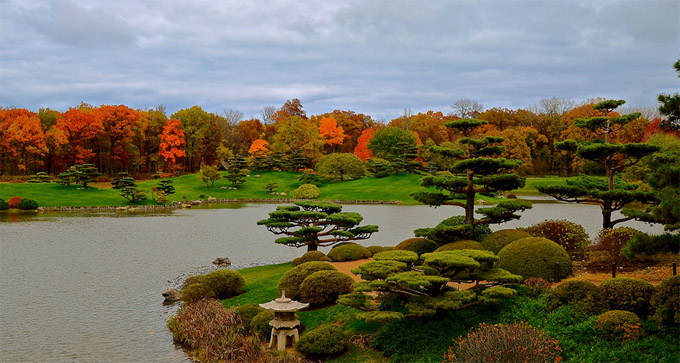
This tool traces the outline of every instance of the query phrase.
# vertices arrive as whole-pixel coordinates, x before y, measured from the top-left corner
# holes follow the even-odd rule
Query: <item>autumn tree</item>
[[[409,130],[417,134],[423,142],[431,140],[437,145],[443,142],[448,141],[453,134],[444,124],[447,122],[455,120],[457,117],[446,116],[441,112],[430,111],[426,113],[420,113],[409,116],[403,116],[391,120],[388,126],[402,128],[400,129]]]
[[[166,123],[160,136],[159,156],[161,156],[165,162],[170,168],[177,163],[179,158],[187,156],[184,149],[185,145],[185,136],[183,131],[181,128],[181,121],[174,119],[170,119]]]
[[[123,105],[103,105],[95,110],[95,116],[101,124],[103,132],[101,134],[105,141],[104,146],[107,157],[105,171],[112,175],[115,170],[125,170],[129,169],[130,156],[126,148],[126,144],[134,134],[133,128],[140,119],[140,115],[138,111],[129,108]]]
[[[492,136],[477,138],[470,137],[476,128],[487,123],[485,121],[474,119],[462,119],[447,123],[446,126],[458,131],[462,137],[458,142],[465,146],[465,150],[436,146],[430,147],[431,151],[455,160],[449,172],[421,178],[420,185],[424,187],[433,187],[442,192],[420,192],[412,194],[413,198],[429,206],[452,205],[465,209],[465,226],[442,226],[417,230],[416,235],[426,237],[432,234],[451,234],[451,241],[460,236],[465,236],[469,239],[474,239],[475,226],[479,224],[500,223],[519,218],[516,212],[531,208],[530,203],[523,201],[505,201],[498,203],[495,207],[479,208],[476,212],[483,215],[483,219],[474,219],[474,205],[477,193],[490,193],[517,189],[524,185],[524,178],[509,172],[519,167],[521,161],[497,157],[506,150],[502,145],[504,138]],[[462,172],[464,176],[454,175]]]
[[[138,123],[133,129],[134,135],[131,142],[136,146],[138,154],[138,162],[139,172],[156,171],[158,167],[158,160],[163,157],[159,155],[161,142],[160,138],[167,123],[168,119],[165,113],[163,105],[159,105],[154,109],[150,109],[146,111],[140,111],[140,118]],[[185,138],[182,134],[182,140]]]
[[[268,164],[267,157],[272,152],[266,147],[270,145],[266,140],[258,139],[253,141],[248,151],[250,155],[250,161],[253,166],[256,170],[261,170]]]
[[[25,174],[33,174],[43,164],[42,157],[46,155],[48,150],[41,124],[40,118],[35,113],[25,110],[11,109],[13,110],[0,110],[0,150],[2,153],[1,161],[2,160],[6,170],[12,173]]]
[[[321,138],[325,140],[326,144],[333,148],[333,146],[341,146],[345,138],[348,137],[344,133],[342,127],[337,126],[337,122],[334,118],[330,117],[324,117],[320,119],[319,128],[319,133]]]
[[[506,129],[501,132],[501,136],[505,139],[502,144],[505,148],[505,152],[501,155],[508,159],[520,160],[523,163],[515,170],[521,175],[527,175],[533,171],[533,167],[531,151],[526,142],[526,138],[519,131],[512,129]]]
[[[101,119],[97,118],[91,109],[87,108],[71,108],[59,116],[56,123],[55,128],[63,133],[65,152],[68,156],[69,165],[85,163],[94,161],[96,154],[94,150],[98,147],[97,139],[104,131],[101,123]]]
[[[271,232],[277,235],[284,235],[284,237],[277,238],[274,242],[297,248],[306,246],[308,251],[314,251],[321,247],[330,246],[340,242],[368,239],[374,233],[378,231],[378,226],[372,225],[359,226],[363,219],[360,214],[353,212],[342,212],[342,206],[329,202],[320,202],[305,201],[296,202],[294,206],[278,206],[275,211],[269,213],[269,218],[257,222],[258,225],[263,225]]]
[[[304,156],[313,163],[319,160],[322,154],[321,150],[324,144],[325,144],[319,133],[318,127],[310,120],[296,116],[289,116],[287,119],[277,122],[276,132],[272,139],[272,150],[286,154],[292,154],[295,150],[300,150]]]
[[[536,188],[541,192],[549,195],[558,200],[573,203],[594,203],[599,205],[602,211],[604,229],[613,228],[616,224],[632,219],[628,217],[612,220],[612,213],[635,201],[646,203],[653,200],[651,193],[647,192],[636,191],[637,185],[620,180],[616,180],[616,176],[637,163],[644,157],[660,150],[660,146],[641,143],[632,143],[622,144],[611,142],[613,134],[619,131],[627,124],[638,118],[640,114],[636,113],[620,116],[611,116],[614,110],[626,102],[623,100],[607,100],[590,106],[600,114],[594,117],[574,119],[575,127],[586,129],[602,138],[587,142],[578,142],[570,140],[555,144],[557,148],[563,148],[576,153],[579,157],[596,162],[605,168],[605,179],[594,177],[584,177],[574,180],[568,180],[566,185],[540,185]]]
[[[373,157],[373,154],[369,148],[368,150],[368,145],[370,141],[373,137],[375,133],[375,128],[369,128],[362,131],[361,135],[358,139],[358,143],[354,149],[354,153],[363,163],[368,159]]]
[[[333,118],[336,122],[338,127],[342,128],[343,132],[346,136],[339,148],[340,152],[352,152],[358,144],[358,140],[364,130],[375,126],[375,122],[370,116],[349,110],[334,110],[334,111],[318,115],[311,116],[311,120],[319,124],[322,118]]]
[[[452,107],[454,110],[456,115],[461,118],[475,118],[481,114],[484,110],[483,106],[476,101],[469,99],[461,99],[456,101]]]
[[[181,129],[184,131],[186,159],[186,170],[190,172],[197,170],[203,161],[210,158],[217,159],[216,153],[220,137],[219,125],[217,116],[204,111],[200,106],[193,106],[187,109],[182,109],[171,115],[171,119],[176,119],[180,121]],[[211,152],[215,154],[211,157],[202,154]],[[210,142],[210,147],[206,147],[201,143]]]

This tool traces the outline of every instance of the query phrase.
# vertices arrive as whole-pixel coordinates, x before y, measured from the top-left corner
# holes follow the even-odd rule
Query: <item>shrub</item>
[[[304,254],[300,257],[294,259],[291,263],[293,267],[294,267],[306,262],[317,261],[324,261],[329,262],[332,260],[326,256],[327,255],[320,251],[309,251]]]
[[[453,216],[440,222],[437,227],[450,226],[452,227],[459,226],[466,224],[465,220],[465,216]],[[474,228],[475,240],[480,241],[488,235],[492,233],[490,227],[486,224],[477,224]],[[448,241],[436,241],[443,244],[447,243],[454,242],[452,239]]]
[[[557,341],[525,322],[515,322],[511,324],[503,324],[489,325],[482,322],[474,332],[469,333],[464,337],[460,337],[454,351],[451,346],[444,354],[444,361],[453,362],[488,362],[501,360],[508,362],[561,362],[561,350]]]
[[[17,207],[22,210],[31,210],[36,209],[38,208],[38,204],[35,200],[26,198],[24,198],[18,203]]]
[[[274,311],[266,310],[259,313],[252,318],[248,326],[248,330],[254,335],[260,338],[268,338],[271,334],[272,327],[268,323],[275,318]]]
[[[337,299],[339,295],[346,294],[352,292],[352,286],[354,279],[345,273],[338,271],[318,271],[307,277],[302,283],[299,288],[300,301],[314,305],[318,305],[330,303],[334,303]]]
[[[366,248],[371,252],[371,255],[374,255],[381,252],[392,250],[394,249],[394,247],[376,246],[370,246]]]
[[[680,324],[680,292],[680,275],[677,275],[664,279],[657,288],[651,299],[651,307],[653,314],[651,318],[659,324]]]
[[[0,210],[5,210],[9,209],[9,203],[4,200],[5,199],[0,199]]]
[[[426,253],[432,252],[439,247],[432,241],[428,239],[424,238],[410,238],[399,243],[395,248],[397,250],[406,250],[414,252],[420,255]]]
[[[546,238],[556,243],[564,248],[571,256],[582,256],[587,249],[590,243],[589,237],[581,225],[565,220],[549,220],[533,225],[527,228],[527,232],[533,236]]]
[[[527,237],[513,242],[504,247],[498,254],[500,260],[499,267],[508,271],[514,274],[518,274],[526,278],[531,277],[542,278],[549,281],[553,281],[556,273],[555,269],[556,263],[559,263],[559,277],[563,278],[572,274],[572,262],[567,252],[560,246],[554,242],[544,238],[536,237]]]
[[[326,176],[335,179],[343,180],[346,179],[353,179],[362,177],[365,173],[364,165],[358,157],[351,153],[332,153],[324,156],[320,159],[316,166],[316,169],[320,175]]]
[[[181,293],[182,299],[189,302],[199,300],[205,298],[212,298],[225,299],[239,294],[245,284],[245,281],[238,271],[228,270],[217,270],[204,275],[191,276],[185,280]]]
[[[639,315],[645,315],[649,312],[650,300],[655,290],[655,286],[643,280],[632,278],[625,278],[619,277],[604,281],[600,286],[608,303],[609,309],[614,310],[623,310],[633,312]]]
[[[301,184],[294,192],[294,198],[299,199],[314,199],[320,197],[320,192],[317,186],[313,184]]]
[[[246,304],[241,306],[235,307],[234,311],[238,315],[241,320],[241,322],[244,326],[249,327],[250,323],[255,316],[262,312],[267,311],[262,308],[257,304],[252,304]]]
[[[13,209],[18,208],[18,205],[23,198],[18,196],[14,196],[16,197],[11,197],[8,201],[9,208]]]
[[[640,331],[641,323],[639,317],[633,312],[618,310],[611,310],[613,311],[608,311],[598,316],[595,323],[595,330],[607,340],[621,340],[625,341],[630,340],[637,340],[640,336]]]
[[[680,234],[673,234],[667,233],[655,236],[644,233],[639,233],[634,237],[628,241],[622,250],[622,254],[626,257],[631,259],[671,252],[672,253],[676,253],[680,252]]]
[[[494,252],[496,254],[504,247],[513,241],[531,236],[530,234],[524,231],[515,229],[504,229],[491,233],[481,240],[481,244],[487,249]]]
[[[335,246],[329,251],[328,256],[333,262],[353,261],[366,258],[370,258],[372,254],[367,248],[358,244],[354,243],[347,243]]]
[[[529,292],[530,296],[535,297],[540,295],[547,291],[551,289],[551,284],[545,280],[540,278],[528,278],[524,280],[523,285],[529,288]]]
[[[552,289],[548,295],[546,301],[546,311],[551,312],[564,305],[568,305],[576,312],[583,315],[597,315],[607,310],[607,303],[601,288],[591,282],[581,281],[568,281]]]
[[[621,251],[628,241],[640,232],[634,228],[626,227],[620,227],[601,230],[596,238],[594,249],[605,253],[608,262],[617,262],[622,260],[621,255]]]
[[[383,171],[376,172],[374,176],[377,178],[384,178],[389,176],[389,172],[383,170]]]
[[[462,240],[448,243],[436,249],[434,252],[448,251],[455,250],[469,249],[482,250],[487,250],[482,244],[476,241],[472,240]]]
[[[327,262],[315,261],[307,262],[292,268],[283,275],[279,282],[278,289],[279,296],[284,290],[288,298],[295,299],[299,299],[299,288],[305,278],[318,271],[331,270],[337,270],[334,266]]]
[[[215,299],[216,297],[213,291],[209,289],[206,285],[199,283],[194,283],[182,288],[180,295],[181,299],[189,303],[196,302],[205,299]]]
[[[339,327],[332,325],[322,325],[305,333],[302,336],[296,345],[296,348],[302,353],[314,356],[331,356],[345,351],[349,347],[347,334]]]

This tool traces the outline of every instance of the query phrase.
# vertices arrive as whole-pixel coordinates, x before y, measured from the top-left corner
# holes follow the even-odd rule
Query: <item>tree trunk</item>
[[[467,234],[470,240],[475,240],[474,230],[474,210],[475,195],[473,177],[474,179],[474,174],[472,170],[468,169],[467,174],[468,184],[466,192],[465,217],[465,223],[471,225],[473,227]]]
[[[310,243],[306,246],[308,247],[307,251],[309,252],[310,251],[317,251],[318,249],[318,245],[315,243]]]
[[[603,220],[603,229],[609,229],[613,228],[614,224],[612,222],[612,212],[611,203],[606,203],[601,206],[602,210]]]

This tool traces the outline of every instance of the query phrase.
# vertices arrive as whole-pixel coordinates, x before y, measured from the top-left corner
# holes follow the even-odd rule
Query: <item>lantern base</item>
[[[276,343],[277,350],[281,351],[285,350],[289,336],[291,339],[291,344],[294,346],[299,339],[299,334],[297,328],[287,329],[281,329],[273,328],[271,334],[269,347],[273,347]]]

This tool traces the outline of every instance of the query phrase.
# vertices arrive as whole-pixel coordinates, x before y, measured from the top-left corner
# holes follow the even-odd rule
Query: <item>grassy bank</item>
[[[211,196],[220,199],[291,199],[295,189],[301,184],[298,180],[301,173],[291,172],[264,171],[259,173],[252,172],[244,184],[240,185],[237,190],[221,189],[232,185],[225,179],[216,181],[213,189],[208,189],[195,173],[172,178],[176,193],[169,196],[169,202],[202,199]],[[119,195],[119,191],[103,183],[96,183],[85,189],[80,189],[74,185],[69,188],[53,183],[0,183],[0,198],[7,200],[13,196],[35,199],[41,207],[113,206],[132,205],[128,201]],[[418,183],[420,175],[402,173],[379,179],[371,177],[347,181],[324,181],[319,184],[321,199],[336,200],[398,201],[406,205],[420,204],[409,195],[412,193],[424,190]],[[545,178],[527,179],[527,186],[515,192],[523,194],[536,194],[535,185],[541,183],[561,183],[565,178]],[[158,180],[138,181],[140,188],[150,194],[151,188],[158,184]],[[270,194],[263,188],[270,183],[277,183],[276,191],[286,193],[286,196]],[[495,203],[497,199],[479,195],[476,199],[482,199],[489,203]],[[157,204],[152,199],[136,203],[142,205]]]

